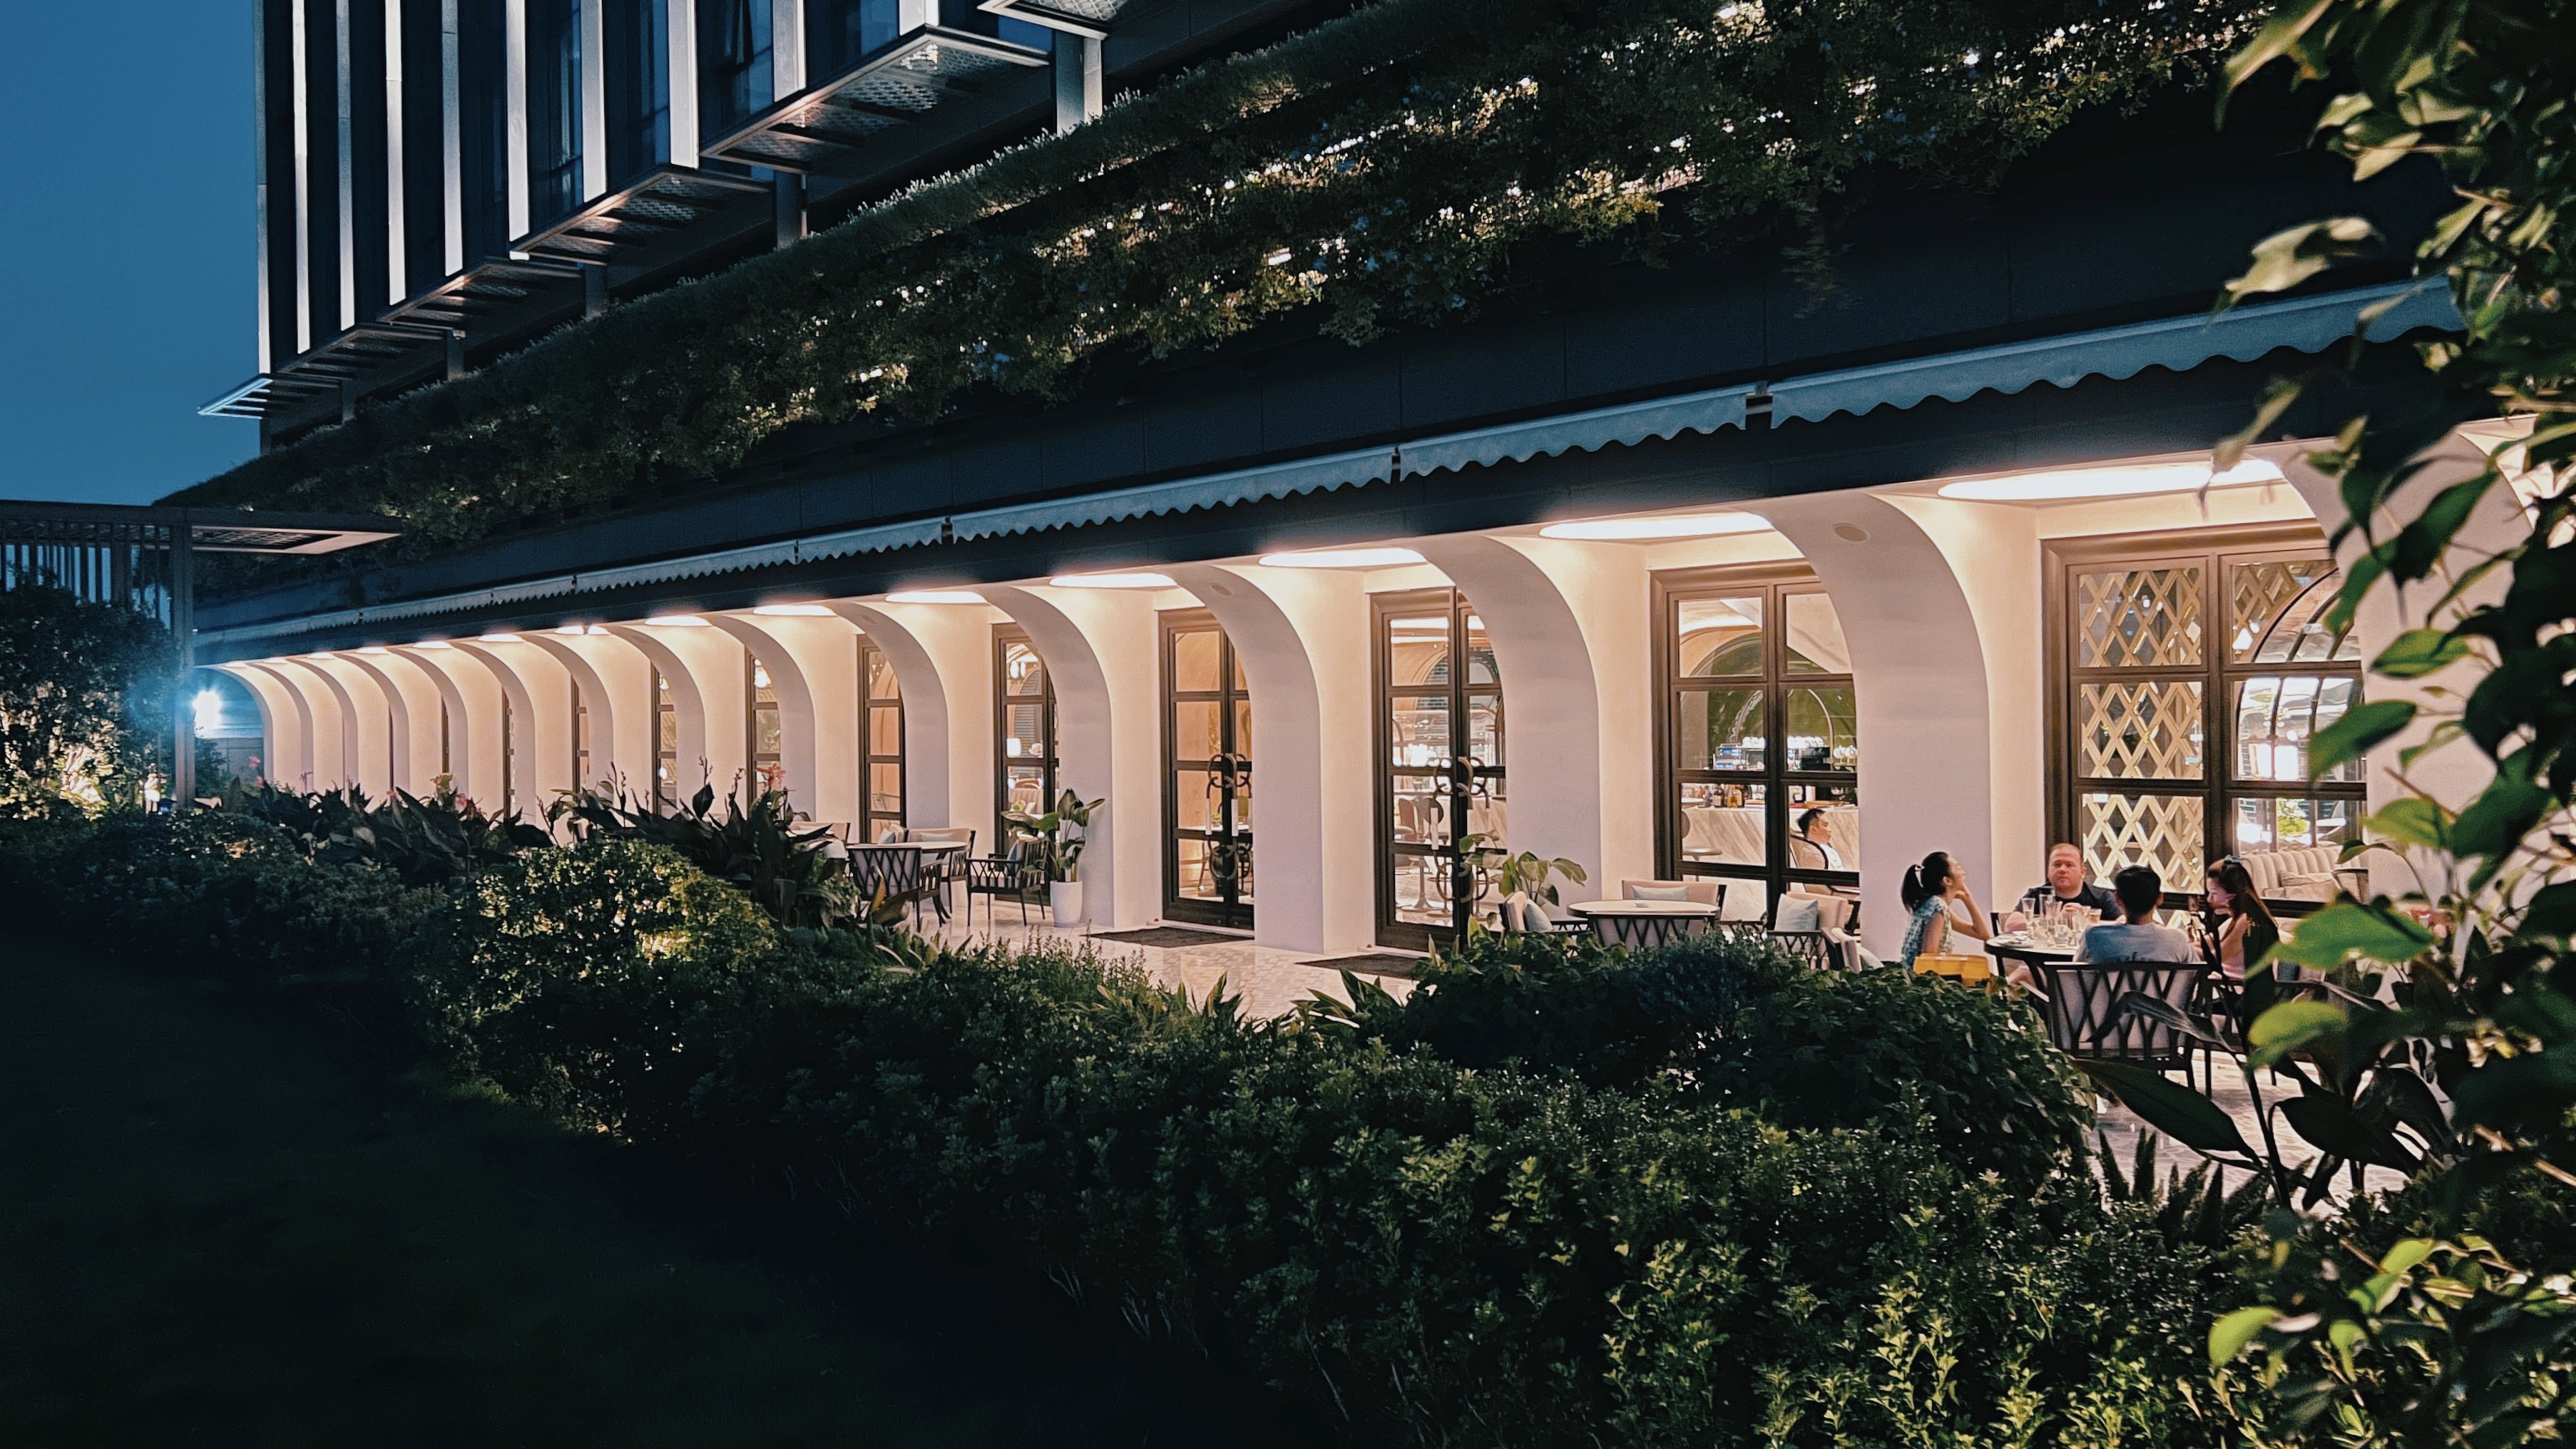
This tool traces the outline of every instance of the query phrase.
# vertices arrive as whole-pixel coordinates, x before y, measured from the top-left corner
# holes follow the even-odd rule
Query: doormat
[[[1217,945],[1250,945],[1250,938],[1181,927],[1162,926],[1115,933],[1103,933],[1093,936],[1094,940],[1166,949],[1199,947]]]
[[[1304,966],[1333,971],[1348,971],[1355,974],[1397,977],[1414,980],[1419,969],[1429,964],[1426,959],[1388,954],[1371,953],[1312,960],[1297,963]]]

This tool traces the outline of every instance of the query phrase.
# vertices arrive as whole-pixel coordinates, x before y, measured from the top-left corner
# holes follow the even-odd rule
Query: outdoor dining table
[[[1606,900],[1572,904],[1566,909],[1585,918],[1605,944],[1641,949],[1658,947],[1704,933],[1714,925],[1720,914],[1719,906],[1683,901],[1629,900]]]
[[[1989,955],[2020,961],[2031,969],[2035,977],[2045,965],[2072,963],[2076,953],[2075,942],[2060,946],[2038,944],[2022,933],[1995,936],[1984,944]]]
[[[871,894],[883,887],[890,894],[898,891],[882,857],[908,851],[918,859],[913,878],[916,889],[923,885],[939,886],[944,884],[933,870],[931,857],[944,857],[966,851],[967,843],[959,841],[903,841],[854,844],[845,849],[851,871],[862,891]],[[949,918],[944,889],[932,889],[928,895],[941,921]]]

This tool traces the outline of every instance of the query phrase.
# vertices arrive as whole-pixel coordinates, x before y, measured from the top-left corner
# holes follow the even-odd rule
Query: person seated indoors
[[[2113,891],[2089,879],[2082,851],[2074,844],[2061,842],[2051,846],[2047,861],[2047,880],[2024,894],[2017,909],[2026,917],[2045,907],[2079,903],[2097,912],[2104,920],[2116,920],[2121,912]]]
[[[1790,842],[1792,868],[1837,871],[1847,869],[1833,841],[1832,822],[1822,808],[1810,808],[1798,815]]]
[[[2122,922],[2092,926],[2085,933],[2074,958],[2077,963],[2118,963],[2139,962],[2200,965],[2203,954],[2184,933],[2155,922],[2154,913],[2163,896],[2162,879],[2152,867],[2134,864],[2119,871],[2113,879],[2113,892],[2124,916]]]

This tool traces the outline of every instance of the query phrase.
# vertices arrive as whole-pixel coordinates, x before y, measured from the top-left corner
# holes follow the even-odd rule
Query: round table
[[[1686,901],[1606,900],[1572,904],[1567,909],[1587,920],[1604,944],[1640,949],[1659,947],[1703,933],[1716,923],[1721,910],[1718,906]]]
[[[846,859],[862,893],[872,896],[881,890],[890,895],[901,895],[908,889],[924,891],[942,921],[948,918],[943,872],[935,871],[927,857],[961,853],[968,848],[964,841],[902,841],[858,844],[846,847]],[[890,855],[906,851],[916,858],[910,887],[902,886],[899,873],[889,872],[884,861],[869,859],[873,855]]]
[[[2076,952],[2076,945],[2048,946],[2033,943],[2022,933],[1994,937],[1986,942],[1984,948],[1989,955],[2020,961],[2031,968],[2034,976],[2043,965],[2072,963]]]

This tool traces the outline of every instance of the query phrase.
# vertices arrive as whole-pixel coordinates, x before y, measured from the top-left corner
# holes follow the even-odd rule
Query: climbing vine
[[[508,520],[616,497],[648,470],[691,477],[719,473],[761,440],[799,422],[934,416],[970,388],[1059,399],[1108,348],[1160,356],[1216,343],[1296,308],[1325,308],[1325,330],[1356,345],[1389,327],[1468,315],[1509,278],[1514,249],[1548,238],[1656,240],[1671,207],[1703,226],[1777,215],[1811,231],[1849,177],[1869,167],[1955,184],[1984,184],[2083,107],[2126,99],[2221,59],[2256,13],[2239,0],[1384,0],[1264,50],[1231,58],[1121,102],[1096,122],[897,195],[797,245],[569,327],[477,374],[388,403],[186,492],[187,501],[384,510],[408,521],[414,549],[453,546]]]

